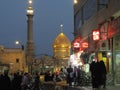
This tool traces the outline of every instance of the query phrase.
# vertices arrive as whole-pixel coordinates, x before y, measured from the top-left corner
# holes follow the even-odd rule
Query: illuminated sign
[[[73,42],[73,47],[76,48],[80,48],[80,43],[76,42],[74,44]]]
[[[96,29],[92,31],[93,40],[99,40],[100,38],[100,31]]]
[[[87,42],[83,42],[82,45],[83,48],[88,48],[88,43]]]

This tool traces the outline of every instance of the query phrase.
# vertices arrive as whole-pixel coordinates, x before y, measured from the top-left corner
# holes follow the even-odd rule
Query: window
[[[19,58],[17,58],[16,61],[16,63],[19,63]]]

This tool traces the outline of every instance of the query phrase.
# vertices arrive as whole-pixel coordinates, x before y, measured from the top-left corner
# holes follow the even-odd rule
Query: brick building
[[[24,50],[23,50],[19,48],[6,48],[2,46],[0,46],[0,71],[3,72],[5,70],[9,70],[10,73],[13,73],[17,71],[25,71],[26,67],[25,58]]]

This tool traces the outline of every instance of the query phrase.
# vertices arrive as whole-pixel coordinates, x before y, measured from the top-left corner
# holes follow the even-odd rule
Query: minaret
[[[34,46],[33,33],[33,21],[34,11],[32,5],[32,0],[28,0],[28,3],[29,5],[27,9],[27,39],[26,52],[26,59],[28,67],[28,71],[31,72],[32,71],[32,67],[31,69],[32,66],[32,63],[34,59]]]

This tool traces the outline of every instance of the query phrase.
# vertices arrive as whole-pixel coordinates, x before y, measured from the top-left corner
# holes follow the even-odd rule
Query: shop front
[[[97,43],[95,44],[95,48],[96,47],[94,51],[95,51],[95,53],[96,55],[96,50],[98,55],[99,60],[103,60],[106,66],[107,72],[107,84],[112,85],[116,85],[120,84],[120,17],[117,18],[113,20],[104,22],[105,23],[100,24],[99,31],[100,29],[100,39],[96,41]],[[92,56],[90,57],[92,58],[94,56],[96,56],[94,55]],[[95,40],[94,41],[95,43]],[[90,45],[89,46],[90,48]]]
[[[115,41],[115,47],[114,45],[115,50],[114,53],[115,53],[114,57],[115,63],[115,84],[120,84],[120,34],[114,37]]]
[[[116,85],[120,84],[120,17],[119,17],[115,19],[110,22],[109,21],[108,30],[108,42],[109,40],[108,45],[109,50],[110,48],[109,60],[109,64],[110,72],[108,72],[112,74],[111,75],[112,80],[110,81],[114,82],[112,83]]]

